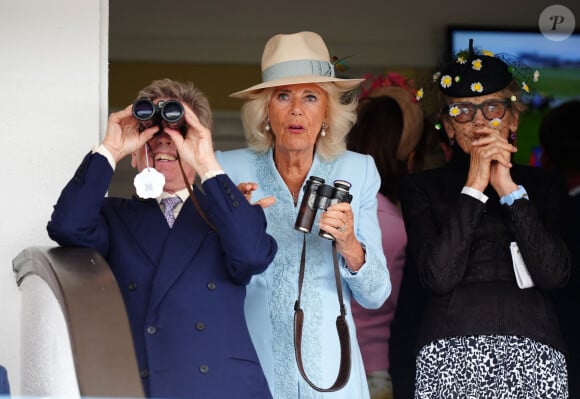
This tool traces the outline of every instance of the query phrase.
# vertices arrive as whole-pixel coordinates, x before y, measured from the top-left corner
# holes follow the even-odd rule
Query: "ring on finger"
[[[344,232],[346,230],[347,226],[347,225],[344,221],[343,224],[340,228],[339,226],[338,231],[340,232]]]

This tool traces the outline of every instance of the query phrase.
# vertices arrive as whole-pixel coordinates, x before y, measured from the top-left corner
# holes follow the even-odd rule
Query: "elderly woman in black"
[[[520,115],[524,108],[522,99],[537,76],[523,81],[519,73],[527,70],[487,51],[475,51],[470,41],[469,50],[461,53],[432,78],[438,86],[442,103],[440,119],[453,147],[450,162],[443,167],[408,176],[402,194],[402,208],[408,235],[410,255],[417,266],[421,282],[430,295],[423,319],[418,351],[415,398],[564,398],[568,396],[566,364],[560,330],[546,291],[566,285],[570,269],[569,251],[560,237],[561,217],[560,209],[566,190],[560,179],[544,170],[511,163],[512,154],[517,150],[514,144]]]

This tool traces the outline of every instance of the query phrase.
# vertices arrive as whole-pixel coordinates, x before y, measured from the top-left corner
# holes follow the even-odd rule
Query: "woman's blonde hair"
[[[332,83],[316,83],[319,87],[328,93],[328,105],[326,123],[326,136],[318,136],[316,143],[316,151],[324,160],[331,160],[335,158],[346,150],[346,137],[356,120],[357,96],[351,91],[342,90]],[[269,88],[252,95],[241,107],[241,117],[247,142],[250,149],[263,154],[275,145],[275,137],[272,131],[266,130],[269,103],[272,95],[276,88]]]

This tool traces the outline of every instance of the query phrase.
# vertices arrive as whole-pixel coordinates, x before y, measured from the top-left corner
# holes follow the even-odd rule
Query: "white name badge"
[[[165,176],[153,168],[147,167],[135,176],[134,181],[134,185],[138,196],[145,199],[152,198],[157,198],[163,192],[163,188],[165,184]]]

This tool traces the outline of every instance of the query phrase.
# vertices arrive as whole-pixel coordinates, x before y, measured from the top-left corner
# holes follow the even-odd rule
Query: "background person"
[[[247,329],[243,309],[246,286],[252,276],[265,270],[276,252],[276,243],[266,232],[266,220],[260,206],[251,206],[215,160],[211,136],[212,116],[208,99],[191,84],[166,79],[153,82],[139,92],[138,98],[148,98],[159,107],[161,101],[176,100],[184,107],[186,125],[182,132],[158,124],[144,129],[132,115],[132,105],[110,115],[105,137],[98,149],[87,154],[78,170],[62,192],[47,227],[50,237],[63,246],[93,247],[106,258],[119,284],[126,306],[144,389],[149,397],[226,398],[271,398],[270,393]],[[141,177],[160,174],[162,178],[156,198],[107,198],[106,194],[116,164],[129,154]],[[171,198],[181,205],[170,212],[165,198]],[[159,184],[157,180],[150,180],[137,191],[148,193],[145,188]],[[201,177],[203,191],[192,185],[196,175]],[[166,219],[163,211],[169,211]]]
[[[399,202],[399,181],[403,175],[421,170],[426,149],[427,136],[423,134],[424,117],[420,106],[415,99],[414,90],[409,87],[407,81],[398,74],[390,73],[384,77],[380,76],[366,81],[359,101],[357,121],[348,135],[347,145],[350,150],[371,155],[375,161],[381,178],[381,186],[377,195],[379,223],[382,235],[382,244],[388,267],[392,288],[391,294],[387,300],[379,309],[373,310],[364,308],[355,301],[351,302],[353,316],[356,325],[358,341],[360,345],[372,399],[384,399],[394,397],[390,373],[389,354],[391,331],[391,323],[394,319],[400,285],[404,272],[407,238]]]
[[[335,76],[328,50],[322,38],[314,32],[300,32],[291,34],[278,34],[269,39],[265,46],[262,58],[262,83],[232,94],[233,97],[246,99],[241,112],[249,148],[219,153],[218,160],[235,182],[244,183],[241,187],[259,201],[267,197],[275,197],[275,203],[265,209],[269,232],[277,239],[279,250],[273,262],[266,271],[253,277],[248,287],[245,309],[251,335],[274,397],[279,398],[369,398],[369,392],[350,308],[350,301],[353,297],[364,307],[379,308],[390,294],[390,283],[380,239],[376,195],[381,181],[372,157],[347,151],[345,138],[356,118],[356,96],[347,95],[360,84],[361,79],[340,79]],[[336,381],[341,355],[336,324],[339,309],[332,255],[332,241],[318,236],[320,229],[330,232],[336,241],[336,248],[339,255],[339,281],[343,290],[347,324],[349,329],[352,366],[347,385],[332,393],[319,393],[304,380],[297,367],[293,331],[294,307],[297,299],[301,253],[304,238],[306,242],[306,257],[301,305],[305,315],[302,343],[302,356],[306,375],[319,387],[328,388]],[[303,188],[310,176],[322,177],[328,185],[338,178],[351,183],[352,203],[339,203],[317,213],[312,231],[309,235],[296,230],[294,226],[304,194]]]
[[[580,397],[580,343],[578,339],[580,335],[580,321],[573,309],[580,303],[580,156],[580,130],[577,119],[580,114],[580,100],[572,100],[561,104],[551,110],[543,117],[539,131],[539,137],[542,150],[541,161],[542,167],[557,170],[566,180],[568,187],[567,207],[565,211],[566,233],[567,242],[572,256],[572,265],[569,282],[565,287],[555,292],[554,297],[555,307],[558,314],[567,348],[567,356],[566,361],[568,369],[569,393],[571,398]]]
[[[525,397],[564,398],[568,396],[566,365],[558,322],[547,292],[566,285],[570,268],[569,253],[560,235],[563,222],[561,211],[566,193],[558,176],[538,168],[511,164],[512,154],[517,150],[513,145],[523,107],[522,96],[529,91],[533,80],[523,66],[485,51],[476,51],[471,44],[469,50],[460,53],[433,76],[442,100],[440,117],[446,132],[454,144],[449,162],[443,167],[407,176],[404,181],[401,200],[411,257],[417,266],[420,282],[430,292],[419,338],[415,398],[467,397],[514,398]],[[516,279],[516,271],[523,277],[521,282]],[[525,282],[525,271],[529,272],[530,280]]]

